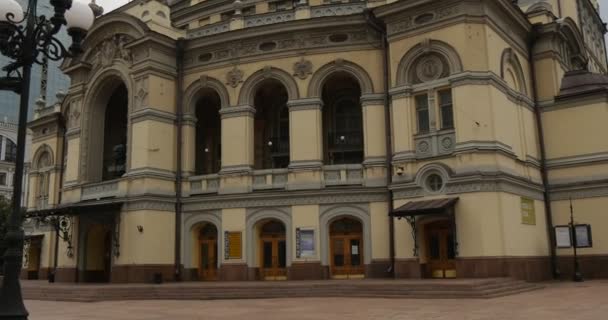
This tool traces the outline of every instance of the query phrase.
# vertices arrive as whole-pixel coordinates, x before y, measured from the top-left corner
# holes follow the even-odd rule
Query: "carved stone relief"
[[[102,41],[94,50],[94,55],[91,62],[93,69],[110,66],[114,59],[120,59],[130,64],[134,61],[130,49],[126,48],[127,44],[134,40],[130,36],[123,34],[114,34]]]
[[[279,34],[269,37],[253,39],[252,40],[226,43],[220,46],[205,48],[200,51],[192,52],[192,57],[188,57],[185,61],[188,66],[197,65],[207,65],[237,58],[241,58],[264,54],[302,49],[326,48],[334,46],[355,45],[363,45],[368,46],[380,40],[378,35],[362,28],[358,29],[345,30],[343,33],[347,36],[345,42],[331,42],[329,39],[331,33],[312,33],[308,32],[288,35]],[[262,50],[259,45],[271,42],[277,45],[269,49],[266,47],[262,46],[266,51]],[[200,57],[205,57],[205,59],[200,59]]]
[[[236,88],[239,84],[243,82],[244,72],[235,66],[234,68],[227,73],[226,78],[226,84],[230,85],[231,87]]]
[[[295,63],[294,62],[293,71],[294,71],[293,75],[303,80],[307,78],[308,76],[312,74],[312,71],[313,67],[312,62],[303,58],[301,60]]]
[[[68,120],[67,122],[68,128],[75,128],[80,126],[80,116],[81,112],[80,108],[82,104],[82,100],[83,99],[79,98],[71,101],[68,116]]]
[[[135,84],[135,98],[134,109],[137,110],[146,107],[148,104],[148,77],[143,77],[139,79],[138,79]]]

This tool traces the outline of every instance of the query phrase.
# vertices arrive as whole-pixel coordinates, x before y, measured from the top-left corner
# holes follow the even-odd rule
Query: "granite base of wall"
[[[110,278],[111,283],[154,283],[156,279],[156,274],[161,274],[162,282],[170,282],[175,280],[175,270],[174,265],[170,264],[166,265],[162,263],[157,265],[117,265],[113,266]]]
[[[55,282],[77,282],[77,272],[76,268],[60,268],[62,267],[58,268],[57,269],[55,276]]]
[[[395,259],[395,278],[410,279],[417,279],[422,278],[422,267],[417,259]]]
[[[393,277],[390,271],[391,264],[389,260],[374,260],[369,264],[365,265],[365,278],[391,278]]]
[[[298,262],[293,264],[288,268],[287,272],[289,280],[319,280],[324,279],[324,272],[320,262]]]
[[[252,268],[248,268],[247,264],[224,264],[220,267],[219,274],[219,279],[223,281],[245,281],[249,280],[250,273]]]
[[[504,277],[509,277],[521,280],[530,281],[543,281],[552,279],[552,273],[550,267],[550,257],[474,257],[468,258],[460,258],[456,259],[456,269],[457,277],[462,278],[481,278]]]
[[[581,272],[584,279],[597,279],[608,278],[608,255],[582,255],[578,256],[580,273]],[[560,272],[560,279],[565,280],[572,279],[574,272],[574,260],[573,256],[558,256],[558,268]]]
[[[194,268],[186,268],[182,269],[182,280],[185,281],[199,281],[198,273],[198,269]]]

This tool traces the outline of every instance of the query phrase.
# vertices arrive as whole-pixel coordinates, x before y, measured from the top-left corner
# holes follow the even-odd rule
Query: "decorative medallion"
[[[429,143],[425,141],[423,141],[418,144],[418,148],[417,148],[419,152],[424,153],[428,152],[429,150]]]
[[[420,60],[416,66],[416,75],[421,82],[425,82],[434,80],[438,79],[442,76],[444,69],[443,63],[439,57],[435,55],[427,55]]]
[[[293,75],[303,80],[307,78],[309,76],[308,75],[312,74],[312,68],[313,70],[312,62],[303,58],[299,61],[294,63],[293,70],[294,71]]]
[[[236,88],[239,84],[243,82],[243,78],[244,74],[242,70],[239,70],[236,66],[226,74],[226,84],[230,85],[231,87]]]
[[[144,77],[136,81],[135,85],[136,89],[135,94],[135,100],[134,109],[136,110],[147,106],[148,104],[148,77]]]
[[[446,150],[451,148],[453,144],[453,142],[451,138],[450,137],[446,137],[442,139],[442,145]]]

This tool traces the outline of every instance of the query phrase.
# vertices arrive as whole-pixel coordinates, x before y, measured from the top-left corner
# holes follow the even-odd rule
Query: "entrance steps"
[[[56,283],[52,284],[42,281],[22,281],[23,297],[28,300],[72,301],[83,302],[122,300],[203,300],[226,299],[257,299],[307,297],[352,297],[385,298],[438,299],[487,299],[525,292],[542,288],[540,285],[507,278],[487,279],[421,280],[335,280],[313,281],[273,281],[229,282],[196,282],[170,283],[158,285],[150,284],[74,284]]]

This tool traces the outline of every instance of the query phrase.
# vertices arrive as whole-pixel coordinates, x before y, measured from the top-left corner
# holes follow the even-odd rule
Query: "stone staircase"
[[[385,298],[436,299],[487,299],[525,292],[542,288],[541,285],[505,278],[491,279],[426,280],[347,280],[301,281],[251,282],[212,282],[170,283],[159,285],[143,284],[51,284],[41,281],[23,281],[22,286],[24,299],[31,300],[71,301],[86,302],[121,300],[203,300],[226,299],[257,299],[307,297],[352,297]]]

